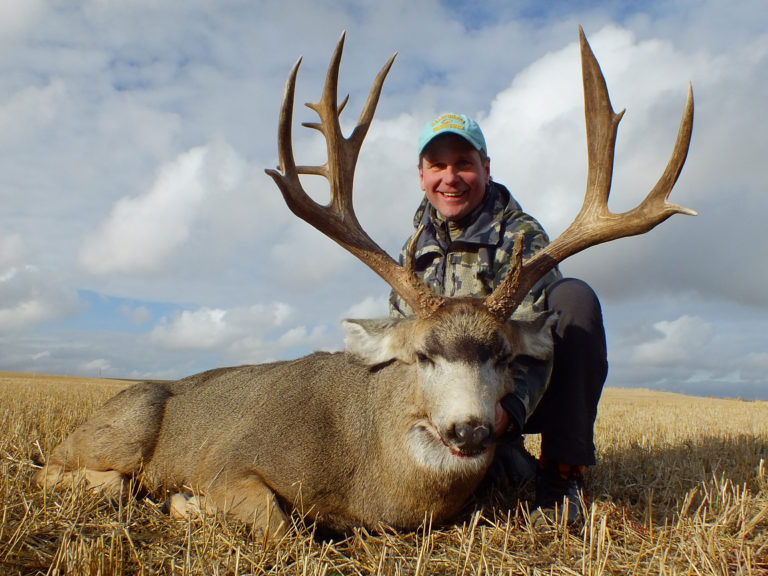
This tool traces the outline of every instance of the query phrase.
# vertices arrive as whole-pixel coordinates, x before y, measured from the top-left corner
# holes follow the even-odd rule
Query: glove
[[[492,485],[502,488],[511,485],[522,485],[534,476],[536,468],[536,461],[523,447],[521,434],[525,420],[525,407],[521,401],[510,393],[502,399],[497,407],[496,429],[497,443],[494,459],[486,474],[483,484],[487,486]]]
[[[500,404],[507,416],[508,423],[505,430],[497,430],[497,437],[505,436],[518,437],[521,435],[527,417],[526,408],[522,401],[512,394],[508,394],[501,399]]]

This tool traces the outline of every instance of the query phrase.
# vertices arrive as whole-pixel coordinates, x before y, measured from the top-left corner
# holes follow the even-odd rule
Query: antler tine
[[[686,161],[692,134],[694,111],[694,102],[692,86],[689,82],[689,84],[685,107],[673,153],[662,176],[649,194],[646,200],[649,204],[660,202],[666,206],[670,216],[675,213],[679,213],[694,216],[698,214],[695,210],[676,204],[672,204],[667,202],[672,189],[678,178]]]
[[[377,74],[359,118],[358,122],[349,138],[343,137],[339,121],[340,113],[347,104],[349,96],[345,97],[341,104],[337,106],[338,96],[338,78],[346,33],[342,33],[333,54],[327,74],[321,99],[318,103],[307,103],[306,106],[315,111],[321,119],[321,123],[306,123],[302,125],[322,131],[326,139],[328,156],[328,161],[323,167],[299,167],[300,173],[324,175],[331,183],[331,197],[330,204],[346,220],[357,223],[352,204],[352,184],[357,160],[362,144],[371,124],[386,77],[396,57],[396,53],[389,59]],[[342,162],[336,162],[336,155],[341,157]],[[330,170],[329,166],[337,167],[341,170]]]
[[[588,156],[587,190],[581,210],[569,227],[554,241],[522,263],[522,270],[518,279],[507,277],[486,300],[487,308],[499,317],[508,318],[539,279],[564,259],[589,247],[612,240],[647,232],[674,214],[697,215],[696,211],[666,201],[682,170],[690,144],[693,121],[693,94],[690,86],[675,146],[666,168],[658,182],[642,202],[632,210],[619,214],[611,213],[607,206],[611,185],[617,128],[624,112],[613,113],[604,77],[581,27],[579,27],[584,90]]]
[[[339,113],[346,103],[346,99],[338,107],[337,98],[338,76],[345,35],[341,34],[330,63],[320,102],[307,104],[320,118],[320,123],[307,123],[303,125],[320,131],[326,139],[328,159],[323,166],[296,166],[293,155],[291,129],[296,79],[301,59],[292,67],[285,87],[281,109],[278,132],[279,171],[269,169],[265,171],[277,184],[289,209],[296,215],[355,255],[388,283],[419,316],[427,316],[443,305],[443,299],[435,296],[414,274],[409,261],[405,267],[400,266],[366,234],[360,225],[354,212],[352,201],[354,171],[361,146],[372,121],[384,81],[395,57],[391,57],[377,75],[357,124],[349,138],[344,138],[339,122]],[[325,207],[317,203],[303,190],[298,174],[323,176],[329,181],[331,200]]]
[[[278,140],[279,172],[272,170],[265,171],[277,181],[278,177],[282,180],[292,179],[291,183],[300,186],[292,149],[292,128],[293,106],[297,73],[302,61],[301,56],[292,67],[287,80],[282,99],[278,128]]]
[[[380,70],[377,75],[359,117],[357,124],[349,138],[350,142],[359,153],[363,141],[370,127],[380,96],[383,84],[395,60],[397,53],[394,53]]]

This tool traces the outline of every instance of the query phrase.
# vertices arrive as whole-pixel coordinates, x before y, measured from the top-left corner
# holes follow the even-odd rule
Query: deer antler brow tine
[[[513,248],[513,252],[511,257],[510,268],[502,282],[500,283],[490,296],[485,299],[485,305],[489,312],[499,318],[507,319],[520,303],[516,302],[514,308],[508,312],[507,307],[509,303],[513,302],[515,295],[518,290],[521,274],[523,269],[522,258],[524,242],[524,238],[523,234],[516,234],[514,239]]]

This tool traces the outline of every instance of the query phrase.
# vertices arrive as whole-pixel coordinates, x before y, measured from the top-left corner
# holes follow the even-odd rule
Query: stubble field
[[[388,530],[373,535],[361,530],[343,539],[325,540],[298,519],[289,536],[279,543],[264,543],[239,523],[211,517],[192,522],[173,520],[163,513],[161,493],[115,505],[81,487],[47,495],[30,480],[35,470],[56,444],[102,402],[125,386],[126,382],[0,372],[0,574],[321,574],[454,574],[458,575],[537,574],[647,574],[768,575],[768,403],[700,398],[640,390],[607,389],[601,401],[596,432],[599,464],[588,471],[587,514],[582,525],[572,528],[556,525],[537,531],[530,524],[525,500],[532,498],[532,486],[491,493],[472,503],[453,524],[404,534]],[[530,451],[537,452],[536,438],[527,439]]]

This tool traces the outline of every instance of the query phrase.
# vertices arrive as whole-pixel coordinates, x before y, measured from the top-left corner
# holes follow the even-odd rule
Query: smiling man
[[[490,181],[490,161],[486,154],[484,141],[478,141],[476,145],[452,131],[463,130],[466,123],[472,130],[465,130],[466,134],[480,133],[479,129],[475,130],[471,119],[452,115],[444,115],[429,125],[429,129],[423,137],[427,142],[421,152],[421,158],[418,166],[421,185],[427,199],[443,218],[449,221],[458,221],[471,213],[484,200],[486,187]],[[441,138],[427,140],[432,131],[442,132]]]
[[[559,316],[553,331],[555,345],[552,363],[538,363],[524,358],[514,364],[510,376],[515,382],[515,391],[504,398],[497,408],[496,432],[500,439],[489,481],[522,483],[535,475],[537,517],[552,516],[553,511],[566,509],[569,523],[579,520],[584,467],[595,463],[593,432],[598,403],[607,372],[606,346],[600,304],[593,290],[580,279],[564,279],[556,267],[535,285],[520,308],[555,311]],[[415,248],[414,267],[418,276],[438,295],[451,297],[488,296],[510,270],[515,235],[523,234],[524,259],[550,242],[540,223],[521,209],[506,187],[492,180],[486,142],[478,124],[464,114],[443,114],[425,125],[419,136],[419,178],[424,197],[414,217],[414,228],[424,226]],[[521,445],[522,433],[541,433],[541,458],[536,464]],[[394,292],[390,295],[390,313],[394,316],[411,315],[410,307]],[[405,247],[399,258],[403,264]]]

